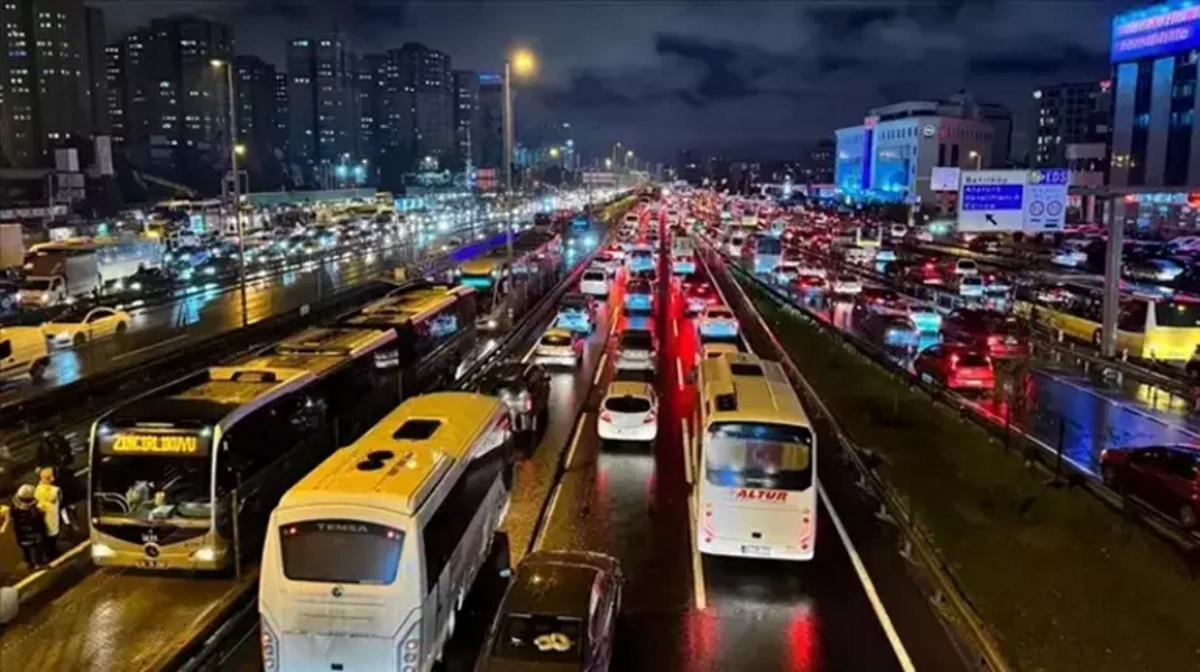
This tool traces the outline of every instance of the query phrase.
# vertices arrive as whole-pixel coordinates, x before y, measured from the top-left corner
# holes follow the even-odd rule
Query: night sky
[[[1016,118],[1015,146],[1024,146],[1035,85],[1108,77],[1108,30],[1113,13],[1144,4],[1120,0],[988,0],[873,2],[802,0],[796,2],[714,1],[671,2],[535,0],[525,2],[349,0],[144,1],[116,0],[91,3],[104,9],[111,39],[155,17],[187,11],[231,24],[239,52],[258,55],[282,68],[285,40],[339,29],[356,52],[382,51],[415,40],[450,53],[455,68],[498,70],[510,45],[526,44],[539,53],[541,68],[535,81],[522,85],[517,111],[521,129],[565,121],[587,157],[620,140],[645,158],[672,161],[677,151],[688,147],[746,158],[789,158],[804,143],[831,135],[834,128],[859,123],[870,106],[910,99],[943,97],[965,88],[981,100],[1009,105]]]

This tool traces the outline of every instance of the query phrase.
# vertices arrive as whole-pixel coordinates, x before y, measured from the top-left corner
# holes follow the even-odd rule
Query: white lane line
[[[603,374],[608,355],[606,350],[602,355],[597,365],[593,380],[593,387],[598,385],[598,383]]]
[[[677,358],[676,363],[677,383],[678,389],[683,390],[684,386],[683,365],[682,360]]]
[[[529,359],[533,356],[538,346],[536,342],[524,356],[522,360],[522,364],[528,363]]]
[[[114,356],[110,359],[114,361],[122,359],[139,353],[158,348],[177,341],[188,338],[189,334],[180,334],[167,340],[159,341],[149,345]]]
[[[707,607],[707,600],[705,580],[701,557],[695,537],[695,531],[697,526],[695,497],[690,495],[688,501],[690,526],[688,532],[688,537],[692,552],[693,587],[694,593],[694,600],[697,610],[704,611]]]
[[[673,336],[677,340],[679,336],[678,327],[678,321],[672,321]]]
[[[885,634],[902,669],[906,672],[915,672],[915,667],[884,606],[875,586],[843,524],[823,486],[818,482],[818,492],[822,502],[829,513],[841,540],[851,560],[852,564],[874,612]]]
[[[557,507],[562,489],[563,482],[561,478],[556,485],[551,497],[544,524],[535,541],[534,550],[540,550],[544,543],[546,535],[552,524],[555,511]],[[565,472],[570,470],[571,466],[580,437],[587,420],[587,413],[584,413],[577,424],[575,430],[564,465],[564,479]]]
[[[692,459],[692,451],[690,441],[690,435],[687,418],[680,418],[681,428],[681,435],[683,446],[686,482],[690,485],[694,484],[694,479]]]

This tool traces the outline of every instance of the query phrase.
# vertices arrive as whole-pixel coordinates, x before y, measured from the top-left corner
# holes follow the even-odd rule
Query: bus
[[[755,274],[771,274],[779,266],[782,259],[783,248],[781,238],[769,235],[758,235],[755,242],[754,269]]]
[[[862,225],[855,229],[855,245],[859,247],[879,247],[882,242],[882,227],[878,225]]]
[[[398,288],[386,296],[339,320],[338,327],[358,329],[391,329],[398,337],[388,354],[395,360],[389,364],[401,365],[399,385],[403,394],[410,394],[453,381],[462,362],[466,361],[476,345],[477,296],[473,288],[423,283],[414,286]]]
[[[1123,282],[1119,297],[1120,308],[1117,323],[1117,350],[1137,359],[1175,361],[1188,360],[1200,344],[1200,297],[1176,293],[1168,289]],[[1034,281],[1018,283],[1015,289],[1014,312],[1035,325],[1061,331],[1065,336],[1099,346],[1101,341],[1103,298],[1103,279],[1075,276],[1047,276]]]
[[[508,539],[499,528],[510,502],[512,445],[508,413],[497,398],[467,392],[439,392],[408,399],[356,442],[338,451],[287,492],[272,513],[260,571],[259,603],[263,667],[267,670],[388,670],[412,672],[431,670],[453,632],[466,595],[491,554],[498,572],[508,569]]]
[[[89,482],[91,555],[95,565],[161,570],[217,571],[237,566],[241,559],[260,550],[268,513],[286,489],[346,441],[352,440],[400,401],[392,346],[397,337],[392,331],[313,328],[234,364],[209,368],[143,394],[100,416],[91,429]]]
[[[697,386],[698,396],[695,436],[699,458],[695,536],[698,550],[703,554],[803,561],[812,560],[815,551],[817,503],[816,437],[807,415],[778,362],[765,361],[750,353],[732,353],[701,360]]]
[[[506,259],[502,256],[488,255],[462,262],[459,267],[459,283],[464,286],[471,287],[483,292],[489,292],[498,287],[501,294],[509,274]]]

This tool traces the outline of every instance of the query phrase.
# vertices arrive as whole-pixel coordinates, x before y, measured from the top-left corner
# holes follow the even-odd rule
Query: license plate
[[[158,560],[143,559],[138,562],[138,567],[149,568],[159,568],[163,566],[162,561]]]
[[[969,386],[979,386],[983,385],[983,380],[978,380],[967,379],[963,380],[963,384]]]
[[[742,545],[742,554],[750,556],[770,556],[771,554],[770,548],[766,546],[756,545]]]

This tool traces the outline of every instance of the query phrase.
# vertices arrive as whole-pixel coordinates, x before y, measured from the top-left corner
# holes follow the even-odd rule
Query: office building
[[[805,184],[829,184],[833,183],[834,163],[834,158],[836,151],[836,143],[831,139],[822,139],[806,149],[796,167],[795,181]]]
[[[285,160],[289,156],[288,115],[288,90],[289,86],[287,73],[275,71],[275,102],[276,108],[275,117],[275,132],[271,144],[280,152],[280,156]]]
[[[472,71],[455,70],[453,74],[453,99],[455,146],[455,162],[458,167],[478,166],[481,160],[482,134],[480,128],[481,111],[479,103],[480,83],[478,74]]]
[[[109,115],[103,39],[103,15],[99,9],[84,7],[82,0],[2,0],[0,6],[0,163],[18,167],[48,166],[52,164],[52,148],[73,139],[90,139],[93,135],[107,133]]]
[[[871,109],[862,125],[837,130],[834,181],[839,192],[859,198],[896,201],[917,197],[928,203],[933,197],[929,182],[933,167],[949,166],[972,169],[1006,166],[1007,158],[994,155],[993,125],[982,118],[977,106],[968,95],[959,94],[946,101],[910,101]]]
[[[358,108],[354,71],[354,57],[347,51],[341,36],[332,35],[318,38],[302,38],[291,40],[287,46],[288,102],[288,141],[289,161],[293,174],[300,174],[307,185],[329,188],[339,186],[336,166],[362,160],[355,153],[355,139],[358,135],[356,112]]]
[[[235,63],[236,118],[238,130],[235,140],[246,148],[242,164],[256,188],[269,189],[278,187],[281,181],[279,169],[283,148],[278,145],[278,132],[277,73],[275,67],[255,56],[236,56]]]
[[[1005,106],[994,103],[978,103],[977,108],[979,117],[991,125],[992,129],[992,141],[991,146],[986,155],[992,168],[1001,168],[1009,166],[1012,160],[1013,118],[1012,112]]]
[[[370,54],[359,57],[357,76],[357,92],[359,103],[359,129],[356,144],[356,153],[367,161],[368,174],[376,175],[383,157],[381,152],[384,140],[388,133],[387,115],[384,105],[385,82],[388,70],[388,58],[386,54]]]
[[[1112,80],[1106,80],[1058,84],[1040,87],[1033,92],[1035,105],[1033,127],[1033,144],[1030,153],[1032,167],[1063,167],[1068,165],[1068,147],[1075,145],[1100,145],[1102,150],[1108,144],[1112,105]]]
[[[504,162],[504,93],[503,76],[493,73],[479,73],[479,131],[480,155],[479,166],[485,168],[503,170]]]
[[[402,172],[414,170],[418,163],[439,165],[452,157],[454,152],[453,113],[453,89],[449,54],[411,42],[388,52],[388,64],[385,75],[384,96],[388,119],[389,133],[386,141],[395,169]]]

